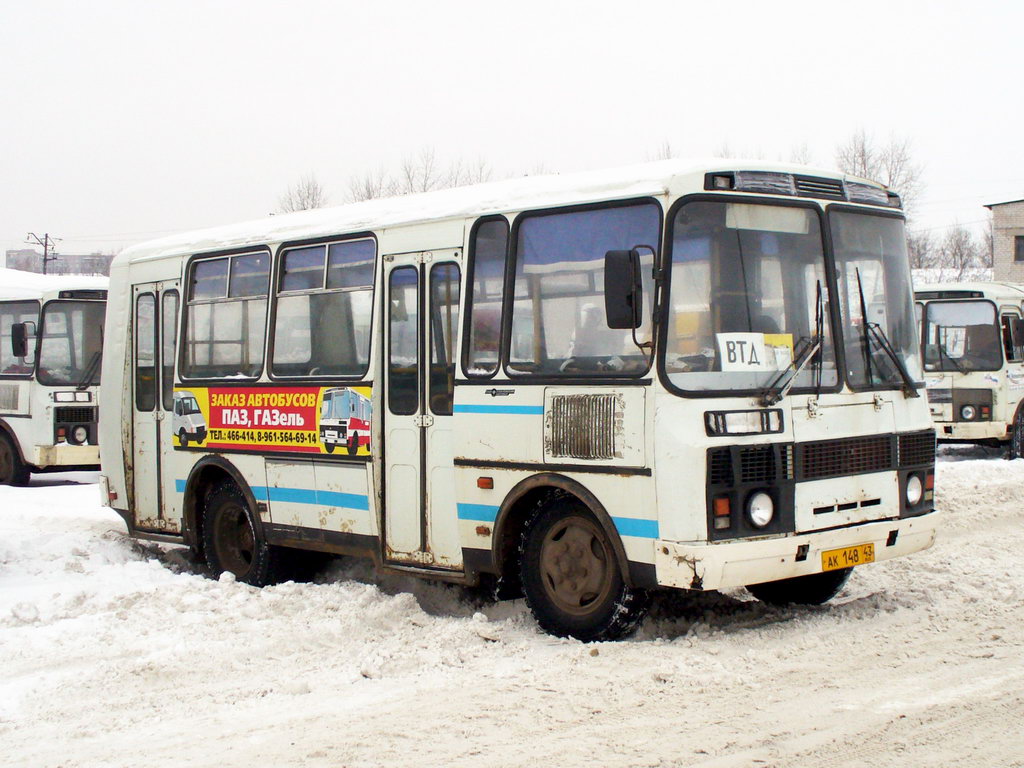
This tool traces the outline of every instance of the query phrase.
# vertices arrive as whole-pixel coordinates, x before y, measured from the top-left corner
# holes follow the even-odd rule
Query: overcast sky
[[[287,187],[313,172],[335,204],[345,202],[350,179],[430,147],[442,161],[483,159],[496,177],[608,167],[652,159],[666,141],[677,155],[711,155],[727,146],[732,154],[785,160],[805,143],[815,164],[832,168],[836,146],[860,128],[882,142],[891,135],[912,140],[914,158],[925,166],[925,189],[913,224],[938,232],[955,221],[976,226],[987,216],[981,204],[1024,197],[1024,65],[1021,58],[1024,3],[1008,2],[650,2],[329,2],[248,0],[189,2],[0,0],[0,248],[22,248],[27,231],[62,236],[62,253],[109,252],[165,233],[267,216]]]

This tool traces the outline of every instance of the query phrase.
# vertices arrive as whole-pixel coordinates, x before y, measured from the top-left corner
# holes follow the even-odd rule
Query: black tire
[[[348,442],[348,455],[354,455],[358,452],[359,444],[359,438],[358,433],[353,432],[350,436]]]
[[[324,443],[324,445],[325,449],[328,454],[332,453],[335,449],[335,445],[332,443]]]
[[[1008,459],[1024,458],[1024,407],[1019,407],[1014,418],[1009,445]]]
[[[184,429],[179,431],[179,439],[180,447],[184,448],[188,448],[188,438]]]
[[[745,588],[759,600],[768,604],[780,606],[792,604],[821,605],[835,597],[847,582],[852,572],[852,568],[847,568],[757,584],[749,585]]]
[[[630,588],[624,581],[611,541],[601,525],[583,504],[574,499],[559,498],[539,507],[527,523],[520,544],[520,576],[527,604],[542,629],[556,636],[570,636],[585,642],[619,639],[634,632],[646,614],[649,602],[646,591]]]
[[[243,494],[235,484],[229,482],[221,485],[212,492],[205,506],[203,521],[203,537],[206,559],[216,577],[225,572],[230,572],[240,581],[255,586],[263,586],[280,582],[288,578],[289,551],[267,544],[262,535],[261,529]]]
[[[4,432],[0,432],[0,485],[24,486],[28,483],[30,476],[30,470],[21,459],[17,446],[11,438]]]

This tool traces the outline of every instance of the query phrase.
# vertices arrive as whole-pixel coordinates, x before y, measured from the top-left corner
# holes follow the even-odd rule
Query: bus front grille
[[[72,407],[58,407],[54,409],[54,419],[55,423],[64,424],[87,424],[96,421],[96,407],[70,406]]]
[[[797,195],[822,199],[846,200],[842,181],[833,179],[803,176],[794,176]]]
[[[799,454],[800,480],[808,480],[855,475],[890,470],[895,466],[895,449],[893,436],[888,435],[869,436],[799,444]]]
[[[899,436],[899,466],[903,467],[934,464],[936,457],[936,445],[934,429],[918,433],[904,434]]]

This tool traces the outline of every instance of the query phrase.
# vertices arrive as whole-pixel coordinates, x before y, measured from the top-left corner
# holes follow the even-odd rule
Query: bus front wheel
[[[849,579],[853,568],[847,568],[775,581],[749,585],[745,588],[756,598],[768,604],[780,606],[792,604],[821,605],[835,597]]]
[[[8,435],[0,431],[0,484],[7,485],[21,486],[27,484],[30,476],[29,469],[22,461],[16,446]]]
[[[585,642],[617,639],[633,633],[647,612],[648,600],[646,592],[630,588],[624,581],[609,537],[600,524],[583,504],[574,500],[558,499],[540,507],[526,526],[520,545],[520,576],[527,603],[538,623],[545,631],[558,636],[570,636]]]
[[[1013,423],[1010,440],[1008,457],[1009,459],[1024,458],[1024,406],[1020,406],[1017,411]]]
[[[211,494],[205,508],[203,530],[204,544],[207,561],[215,575],[230,571],[239,581],[255,586],[263,586],[285,580],[286,554],[284,550],[266,543],[249,505],[239,488],[234,483],[224,483]]]

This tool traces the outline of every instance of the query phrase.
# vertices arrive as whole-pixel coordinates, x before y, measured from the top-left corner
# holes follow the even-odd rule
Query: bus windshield
[[[898,359],[915,386],[923,379],[917,336],[910,271],[903,219],[842,210],[830,212],[829,218],[836,268],[848,382],[855,388],[884,388],[909,386],[893,357]]]
[[[105,302],[91,301],[58,300],[49,302],[44,306],[42,315],[40,348],[38,364],[38,379],[41,384],[61,386],[83,386],[99,384],[105,309]]]
[[[975,301],[931,301],[925,310],[924,343],[925,369],[929,371],[943,371],[998,370],[1002,364],[1002,354],[1000,350],[1000,333],[995,306],[990,301],[979,300]]]
[[[819,217],[814,208],[704,200],[681,205],[671,223],[671,291],[664,349],[664,369],[671,383],[690,391],[756,390],[766,388],[816,341],[822,349],[798,372],[794,387],[835,386],[838,380],[829,318],[823,243]]]

